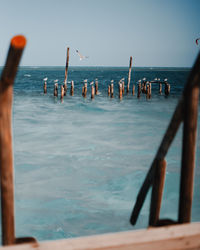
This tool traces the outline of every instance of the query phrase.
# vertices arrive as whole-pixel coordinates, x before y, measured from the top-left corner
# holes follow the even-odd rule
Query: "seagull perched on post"
[[[86,58],[88,58],[90,57],[81,55],[79,51],[77,49],[76,51],[80,58],[80,60],[82,60]]]

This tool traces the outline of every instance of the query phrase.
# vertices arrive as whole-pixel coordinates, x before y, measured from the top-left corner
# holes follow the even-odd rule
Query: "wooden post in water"
[[[96,79],[95,82],[95,95],[99,94],[98,93],[98,79]]]
[[[179,216],[178,223],[186,223],[190,222],[191,218],[191,214],[193,194],[193,183],[194,177],[195,159],[196,143],[197,125],[198,113],[199,91],[199,87],[197,84],[199,84],[199,80],[196,75],[196,85],[191,88],[187,88],[185,92],[184,113],[183,139],[182,150],[181,176],[180,188],[179,211]]]
[[[131,78],[131,74],[132,62],[132,56],[130,57],[129,68],[128,78],[127,89],[127,93],[129,93],[130,82]]]
[[[111,92],[111,98],[115,97],[114,96],[114,86],[113,82],[115,81],[111,80],[110,90]]]
[[[169,85],[166,81],[165,86],[165,95],[168,96],[170,92],[170,83]]]
[[[67,56],[66,60],[65,73],[64,88],[64,95],[66,95],[67,89],[67,82],[68,72],[69,58],[69,47],[67,47]]]
[[[110,96],[111,88],[109,84],[108,87],[108,96]]]
[[[159,83],[159,94],[162,94],[162,85],[163,84]]]
[[[64,88],[62,84],[61,87],[61,97],[59,98],[63,99],[64,95]]]
[[[151,83],[150,81],[149,84],[149,94],[151,99],[151,97],[152,89],[150,88],[152,88]]]
[[[150,99],[150,87],[148,83],[146,86],[146,98],[149,99]]]
[[[138,85],[138,90],[137,97],[140,98],[141,88],[141,82],[139,82]]]
[[[72,97],[74,94],[74,81],[71,81],[71,85],[70,94]]]
[[[44,94],[48,93],[47,92],[47,82],[45,80],[44,85]]]
[[[5,65],[2,72],[0,82],[0,164],[1,196],[1,213],[2,235],[2,245],[10,245],[15,243],[15,236],[14,213],[14,194],[13,171],[13,162],[12,139],[12,103],[13,87],[14,81],[17,71],[18,65],[20,61],[24,48],[26,44],[26,38],[20,35],[12,38],[6,61]]]
[[[119,98],[122,99],[122,83],[119,83]]]
[[[96,93],[96,84],[95,82],[95,87],[94,89],[93,83],[92,81],[91,86],[91,99],[94,99],[94,97]],[[98,89],[97,90],[98,92]]]
[[[156,226],[156,224],[159,220],[160,209],[161,207],[162,197],[165,179],[166,167],[166,162],[163,158],[163,160],[156,160],[155,172],[153,182],[152,192],[151,199],[150,213],[149,220],[149,226]]]
[[[85,97],[86,99],[87,93],[87,80],[88,79],[84,80],[84,86],[83,93],[83,97]]]
[[[133,85],[132,91],[132,95],[136,94],[135,93],[135,85]]]
[[[64,83],[63,88],[64,86],[64,96],[66,96],[67,92],[67,83]]]
[[[55,82],[54,87],[54,96],[57,97],[58,95],[58,83],[54,81]]]

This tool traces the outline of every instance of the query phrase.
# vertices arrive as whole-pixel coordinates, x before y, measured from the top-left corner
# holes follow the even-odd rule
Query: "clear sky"
[[[177,66],[188,67],[192,66],[200,47],[195,44],[195,39],[200,37],[200,0],[86,0],[0,0],[0,65],[4,64],[10,40],[13,35],[22,34],[26,36],[28,42],[22,60],[21,65],[28,66],[64,66],[66,58],[66,47],[70,46],[70,66],[128,66],[129,62],[129,57],[133,56],[133,66]],[[90,58],[80,61],[75,51],[77,49]]]

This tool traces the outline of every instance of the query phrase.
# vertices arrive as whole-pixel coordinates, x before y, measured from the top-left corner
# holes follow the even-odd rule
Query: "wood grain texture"
[[[0,248],[0,250],[34,250],[32,249],[39,250],[91,250],[130,250],[134,249],[141,250],[159,249],[166,250],[194,249],[200,249],[200,223],[193,223],[191,224],[186,224],[170,226],[167,226],[159,228],[151,228],[143,230],[122,232],[118,233],[114,233],[92,236],[76,238],[59,240],[46,242],[27,244],[5,247],[7,248]]]

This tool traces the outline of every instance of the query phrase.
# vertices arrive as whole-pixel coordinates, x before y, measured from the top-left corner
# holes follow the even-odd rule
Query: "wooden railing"
[[[147,174],[139,193],[130,219],[131,224],[135,225],[141,209],[145,200],[147,193],[152,185],[152,191],[149,221],[149,226],[158,226],[190,222],[193,192],[193,183],[195,160],[196,137],[197,129],[198,108],[200,81],[200,52],[190,74],[182,95],[180,99],[164,136],[156,155]],[[174,221],[167,219],[160,220],[159,217],[160,210],[165,177],[166,165],[165,157],[182,121],[184,125],[183,128],[182,157],[181,176],[179,206],[179,212],[178,221]]]

